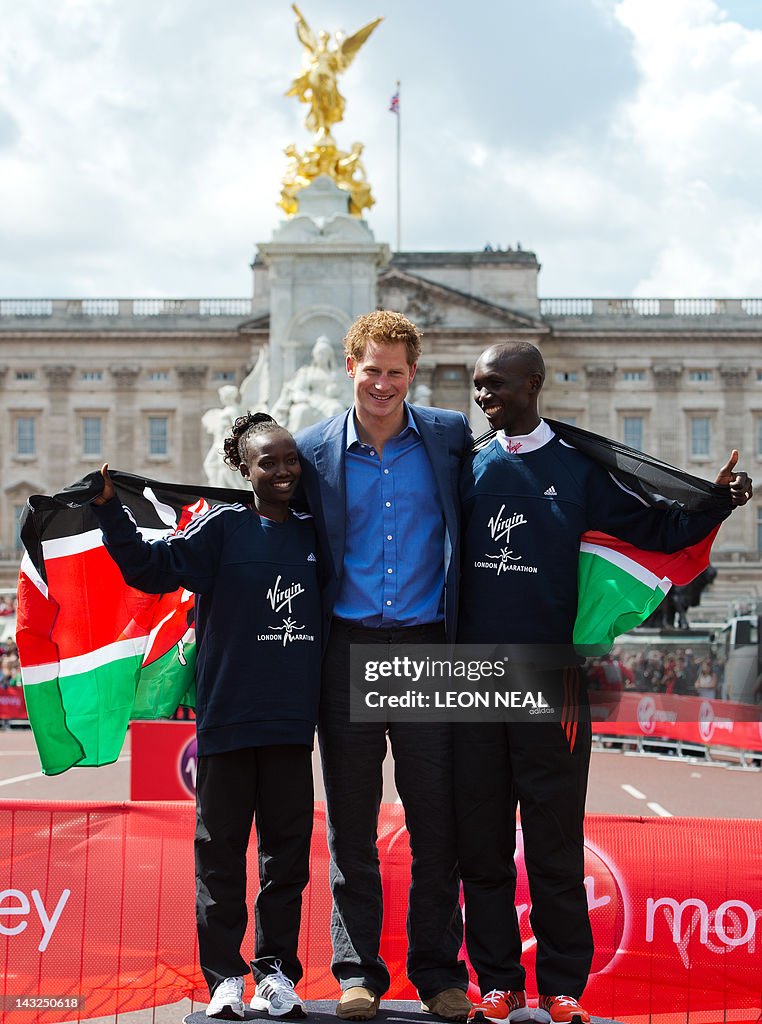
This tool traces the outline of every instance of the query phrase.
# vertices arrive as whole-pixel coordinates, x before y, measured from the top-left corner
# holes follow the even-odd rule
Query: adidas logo
[[[543,492],[545,496],[557,496],[557,492],[554,486],[552,485]]]
[[[308,556],[307,559],[308,562],[316,562],[316,558],[315,554],[311,552]]]

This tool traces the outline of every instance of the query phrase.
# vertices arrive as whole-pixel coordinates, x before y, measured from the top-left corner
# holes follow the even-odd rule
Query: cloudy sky
[[[401,80],[403,249],[481,249],[486,244],[532,248],[543,265],[539,286],[543,296],[761,296],[762,287],[762,0],[377,0],[300,0],[311,28],[352,32],[381,13],[385,18],[340,84],[348,102],[346,119],[333,130],[340,147],[363,141],[365,165],[378,202],[367,217],[378,240],[395,238],[395,117],[387,109],[396,78]],[[281,215],[277,203],[287,144],[309,145],[304,106],[284,95],[302,60],[289,2],[282,0],[0,0],[0,296],[243,296],[250,292],[249,264],[258,241],[267,241]]]

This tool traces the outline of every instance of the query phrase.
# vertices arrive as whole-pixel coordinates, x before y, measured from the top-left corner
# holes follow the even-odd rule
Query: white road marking
[[[45,777],[42,772],[35,772],[4,779],[0,779],[0,786],[5,786],[26,781],[37,778],[41,778]],[[116,760],[115,764],[131,761],[131,755],[122,755]]]
[[[647,807],[655,814],[660,817],[664,817],[665,818],[674,816],[668,811],[664,808],[658,803],[654,802],[648,802]]]
[[[27,774],[0,780],[0,786],[4,786],[37,778],[43,777],[41,772],[34,772],[36,773]]]
[[[629,784],[622,784],[621,787],[624,791],[636,799],[642,800],[646,799],[646,795],[637,789],[633,786]]]

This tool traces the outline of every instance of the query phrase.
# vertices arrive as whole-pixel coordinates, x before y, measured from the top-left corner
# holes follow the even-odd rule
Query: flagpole
[[[399,104],[400,88],[400,81],[398,80],[396,84],[396,95],[398,99],[398,104],[396,112],[396,208],[396,251],[400,253],[401,245],[401,162],[400,158],[401,146],[401,116]]]

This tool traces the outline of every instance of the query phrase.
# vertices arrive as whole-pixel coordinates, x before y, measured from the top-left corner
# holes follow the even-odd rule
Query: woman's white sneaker
[[[256,992],[250,1003],[252,1009],[261,1011],[266,1009],[272,1017],[302,1018],[306,1016],[303,1001],[295,991],[294,984],[283,972],[279,965],[276,970],[257,983]]]
[[[206,1010],[206,1015],[217,1019],[230,1020],[240,1020],[244,1018],[245,1012],[245,1006],[243,1001],[244,985],[243,977],[225,978],[213,991],[210,1002]]]

